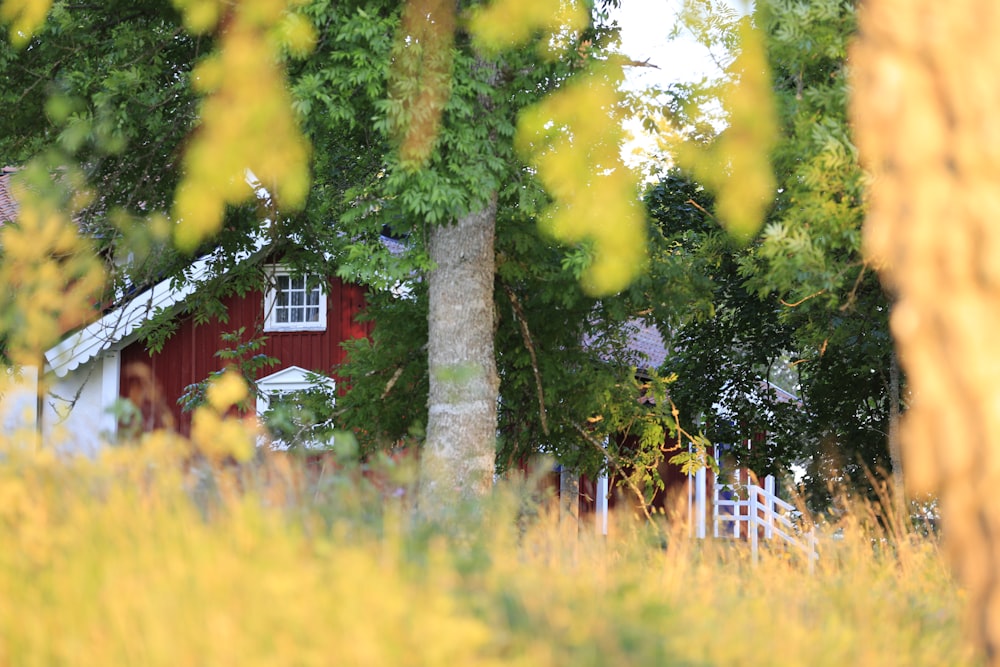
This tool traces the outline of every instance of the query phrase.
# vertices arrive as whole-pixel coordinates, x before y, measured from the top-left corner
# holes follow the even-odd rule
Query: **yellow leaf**
[[[583,3],[572,0],[495,0],[487,6],[474,9],[468,21],[469,30],[473,35],[478,47],[486,51],[496,52],[522,45],[537,35],[542,35],[543,44],[551,45],[552,56],[559,51],[558,46],[566,47],[575,42],[582,31],[587,27],[589,18]]]
[[[185,27],[193,34],[206,34],[215,28],[221,15],[221,2],[217,0],[174,0],[174,4],[182,13]]]
[[[616,293],[625,287],[646,266],[645,218],[638,201],[638,177],[624,165],[620,156],[621,126],[618,85],[622,75],[620,62],[609,62],[592,66],[587,72],[575,76],[563,88],[552,93],[536,105],[523,111],[519,117],[515,137],[515,146],[519,153],[536,168],[539,179],[553,199],[553,203],[540,217],[540,224],[545,231],[565,243],[572,244],[588,239],[594,243],[593,262],[582,274],[582,287],[594,296]]]
[[[288,13],[282,18],[277,27],[276,32],[279,46],[295,57],[301,58],[311,53],[315,46],[317,39],[317,34],[315,29],[308,19],[298,13]]]
[[[195,73],[195,89],[207,95],[202,105],[200,123],[193,136],[183,159],[183,176],[175,197],[173,217],[176,222],[175,242],[181,250],[191,251],[220,229],[226,207],[250,200],[256,195],[246,182],[249,172],[254,174],[283,209],[298,209],[304,204],[309,188],[309,146],[297,125],[273,33],[279,21],[288,20],[285,13],[289,5],[283,0],[246,0],[239,3],[221,5],[228,13],[219,37],[217,51],[199,65]],[[205,11],[198,0],[175,1],[184,12]],[[300,22],[294,32],[302,39],[305,29]]]
[[[246,382],[239,373],[232,371],[226,371],[223,375],[210,383],[206,393],[207,402],[217,411],[223,412],[247,398],[248,394],[248,388]]]
[[[10,24],[9,36],[15,47],[23,47],[40,28],[44,22],[51,6],[51,0],[4,0],[0,6],[0,21]]]
[[[734,79],[725,89],[721,101],[728,114],[728,126],[710,147],[705,148],[691,144],[681,144],[676,151],[677,161],[716,196],[716,213],[720,222],[736,240],[746,243],[757,233],[772,202],[776,187],[769,155],[777,139],[778,131],[767,59],[761,36],[752,26],[749,18],[744,18],[740,28],[740,52],[730,69]]]

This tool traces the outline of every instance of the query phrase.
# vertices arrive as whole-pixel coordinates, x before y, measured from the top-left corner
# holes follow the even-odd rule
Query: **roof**
[[[639,370],[659,369],[665,364],[668,354],[668,350],[662,335],[654,325],[645,324],[637,320],[630,322],[632,328],[629,335],[628,347],[630,351],[646,362],[638,364]],[[799,402],[799,397],[775,384],[767,379],[761,379],[760,383],[769,390],[773,391],[776,399],[779,403]]]
[[[783,403],[794,402],[796,403],[800,401],[799,397],[792,393],[780,387],[769,380],[766,381],[769,388],[774,391],[778,402]]]
[[[164,279],[108,312],[98,320],[68,335],[56,345],[45,352],[45,361],[49,370],[62,377],[110,349],[133,333],[143,324],[159,313],[170,309],[183,301],[204,283],[215,276],[215,271],[211,268],[216,258],[216,252],[195,260],[185,271],[183,280]],[[0,172],[0,226],[15,220],[19,207],[11,191],[11,176],[19,170],[15,167],[1,167]],[[255,237],[252,249],[237,256],[235,261],[241,261],[261,250],[265,244],[265,236],[262,232]]]
[[[8,167],[3,167],[0,171],[0,225],[11,222],[16,218],[18,211],[18,205],[12,194],[10,187],[11,175],[16,172],[16,168]]]
[[[389,250],[390,254],[397,257],[403,255],[407,248],[406,244],[402,241],[385,235],[383,234],[380,238],[381,243]]]
[[[64,377],[69,373],[116,345],[133,333],[143,324],[159,313],[169,310],[183,301],[216,274],[212,268],[216,257],[214,253],[197,259],[184,271],[184,281],[177,281],[172,278],[162,280],[120,306],[108,312],[98,320],[64,338],[60,343],[46,351],[45,359],[49,369],[59,377]],[[266,243],[264,234],[258,234],[254,241],[253,249],[242,253],[235,258],[238,263],[263,249]]]
[[[634,327],[630,334],[628,345],[630,349],[647,362],[639,366],[644,369],[658,369],[665,363],[667,356],[667,349],[663,337],[655,326],[636,321],[632,323]]]
[[[632,319],[624,324],[626,336],[624,356],[620,356],[620,352],[614,354],[603,348],[602,335],[594,332],[583,334],[582,347],[587,350],[595,350],[599,359],[606,362],[618,361],[632,365],[641,373],[652,371],[657,369],[663,365],[667,358],[667,350],[662,336],[654,325],[648,324],[639,319]]]

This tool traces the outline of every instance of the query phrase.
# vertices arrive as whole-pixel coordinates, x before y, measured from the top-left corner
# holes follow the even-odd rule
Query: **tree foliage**
[[[866,484],[865,470],[889,469],[886,444],[891,410],[890,377],[892,345],[888,329],[890,300],[862,256],[860,230],[865,211],[865,176],[850,136],[847,114],[846,49],[856,29],[854,3],[837,0],[807,2],[772,0],[757,3],[753,19],[763,33],[781,133],[772,153],[778,188],[760,236],[745,249],[737,249],[714,229],[718,206],[673,174],[665,176],[650,192],[649,201],[658,224],[689,250],[712,295],[707,302],[711,318],[694,318],[673,331],[675,350],[671,367],[680,377],[672,393],[691,419],[702,414],[715,441],[751,441],[754,434],[765,431],[771,435],[767,450],[757,447],[750,461],[768,471],[799,461],[812,462],[807,479],[819,495],[832,478]],[[739,16],[709,3],[689,3],[688,26],[720,54],[738,43]],[[673,115],[700,141],[707,140],[699,132],[698,111],[688,106]],[[800,405],[778,403],[764,381],[775,380],[800,397]],[[717,83],[707,82],[691,100],[721,89]]]
[[[379,323],[371,340],[352,344],[349,391],[333,409],[340,424],[354,426],[369,446],[422,436],[426,423],[421,413],[429,377],[421,352],[425,349],[427,238],[432,226],[451,222],[497,193],[501,216],[496,297],[499,365],[507,397],[501,402],[502,467],[543,449],[591,472],[604,465],[603,454],[580,435],[597,440],[640,420],[662,436],[666,418],[635,407],[640,392],[626,351],[627,327],[654,289],[656,279],[646,275],[622,295],[599,300],[593,294],[619,288],[641,267],[643,218],[614,140],[623,107],[615,92],[622,66],[608,57],[614,34],[607,25],[575,16],[549,40],[532,31],[525,47],[490,46],[493,61],[479,57],[465,12],[427,26],[419,9],[440,10],[435,6],[372,0],[344,3],[298,2],[281,14],[244,15],[255,3],[235,8],[212,2],[84,6],[56,3],[23,50],[3,49],[4,101],[15,112],[1,120],[4,160],[24,165],[33,159],[52,174],[76,163],[95,197],[78,219],[99,240],[106,257],[120,257],[121,285],[138,284],[170,274],[183,281],[185,259],[172,250],[177,217],[198,222],[181,233],[190,249],[225,216],[217,235],[202,244],[222,247],[216,263],[235,279],[208,286],[190,306],[200,317],[225,316],[217,307],[222,293],[251,286],[260,272],[232,260],[265,233],[274,251],[299,270],[328,271],[373,285],[372,311]],[[245,39],[265,39],[268,78],[274,61],[286,72],[296,128],[311,142],[312,185],[303,203],[274,180],[275,174],[224,143],[260,120],[251,115],[220,125],[218,102],[239,100],[248,107],[259,101],[243,95],[254,86],[228,70]],[[201,173],[209,154],[225,155],[229,166],[246,163],[271,195],[240,206],[221,207],[248,189],[230,168]],[[403,240],[407,252],[393,255],[377,238],[384,230]],[[378,290],[411,280],[411,297],[399,299]],[[623,218],[628,235],[611,234],[607,218]],[[592,221],[584,234],[573,230],[578,218]],[[517,143],[518,113],[530,108]],[[192,201],[202,201],[195,216],[182,211]],[[167,334],[171,323],[165,319],[153,343]],[[538,220],[565,220],[539,231]],[[271,17],[276,27],[251,22]],[[568,247],[548,235],[561,232]],[[589,294],[578,285],[586,277]]]
[[[293,266],[386,288],[410,280],[409,299],[372,292],[372,310],[380,323],[371,341],[353,343],[349,393],[334,408],[339,420],[358,429],[366,446],[420,437],[427,424],[414,403],[422,404],[431,375],[420,355],[428,340],[417,325],[425,320],[428,231],[497,198],[496,355],[504,395],[500,403],[500,468],[543,450],[587,472],[604,466],[603,453],[592,445],[617,432],[638,433],[648,452],[610,451],[640,461],[675,423],[666,400],[638,403],[643,393],[660,395],[666,380],[636,381],[627,343],[632,327],[655,321],[672,340],[677,381],[671,388],[685,423],[696,423],[724,399],[729,414],[703,421],[714,439],[738,439],[763,429],[783,439],[760,465],[776,468],[830,440],[876,464],[885,406],[884,377],[863,371],[887,353],[884,297],[857,257],[862,179],[844,128],[843,44],[851,30],[851,6],[843,3],[762,3],[755,20],[765,29],[783,136],[773,154],[781,186],[762,238],[739,251],[710,217],[722,217],[719,202],[675,175],[667,176],[646,198],[658,225],[642,242],[640,209],[627,201],[633,188],[604,128],[614,127],[626,108],[614,94],[621,66],[610,55],[615,32],[600,18],[594,25],[574,18],[548,37],[480,37],[470,26],[493,24],[433,3],[311,1],[272,16],[273,28],[213,2],[96,7],[55,4],[25,51],[4,49],[0,63],[12,84],[2,92],[13,113],[2,121],[1,146],[8,162],[37,161],[52,172],[73,161],[96,195],[83,203],[78,216],[109,256],[138,252],[157,261],[128,263],[127,281],[139,283],[172,270],[182,280],[183,258],[170,251],[173,226],[163,212],[179,218],[175,192],[191,193],[183,179],[193,177],[213,200],[208,212],[249,187],[235,184],[233,169],[198,177],[199,151],[225,154],[240,164],[254,161],[212,142],[216,101],[245,99],[246,81],[224,74],[242,31],[267,43],[267,61],[286,73],[294,123],[275,122],[308,138],[312,185],[303,199],[274,174],[301,179],[299,168],[257,167],[271,196],[227,208],[216,243],[224,266],[263,232]],[[760,381],[790,353],[797,363],[807,418],[785,408]],[[708,141],[707,125],[690,107],[720,88],[674,90],[672,113],[695,136]],[[692,26],[720,47],[738,47],[738,16],[703,12]],[[219,290],[243,289],[260,276],[241,268]],[[385,229],[405,242],[406,253],[393,255],[377,238]],[[752,62],[731,68],[732,80],[758,77],[763,64]],[[751,115],[730,125],[721,137],[739,141]],[[209,289],[200,302],[210,313],[217,293]],[[739,181],[738,163],[718,167]],[[626,234],[605,220],[628,221]]]
[[[759,9],[762,26],[769,37],[769,51],[775,76],[775,95],[786,138],[775,153],[775,165],[781,177],[781,192],[757,250],[740,266],[748,287],[761,295],[775,295],[781,304],[779,319],[794,328],[802,397],[810,416],[813,439],[819,437],[820,448],[813,447],[813,460],[846,472],[856,482],[864,481],[864,466],[875,472],[890,469],[887,448],[891,402],[900,400],[889,392],[893,347],[887,324],[891,301],[861,253],[860,227],[867,209],[864,191],[866,180],[851,137],[847,115],[848,83],[846,79],[847,45],[856,32],[856,11],[853,2],[827,0],[807,3],[787,2],[763,3]]]
[[[705,191],[678,172],[670,172],[646,193],[647,205],[660,233],[672,241],[676,250],[670,260],[701,289],[690,294],[691,312],[686,318],[663,322],[661,326],[670,333],[671,352],[666,361],[665,370],[678,376],[669,393],[681,412],[682,423],[703,429],[710,441],[731,447],[749,467],[761,474],[780,472],[801,455],[801,408],[779,396],[777,387],[770,383],[794,343],[792,329],[780,322],[773,298],[764,301],[746,289],[739,273],[739,259],[749,251],[740,248],[708,213],[715,206]],[[755,440],[767,433],[767,445]]]

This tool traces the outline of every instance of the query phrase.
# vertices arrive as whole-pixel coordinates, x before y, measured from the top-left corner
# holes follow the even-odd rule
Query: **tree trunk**
[[[1000,506],[995,497],[1000,485],[1000,355],[996,331],[1000,328],[1000,107],[1000,65],[1000,5],[994,0],[870,0],[860,4],[859,39],[852,52],[853,90],[852,113],[859,151],[874,175],[865,245],[889,286],[899,296],[890,320],[911,391],[911,403],[899,428],[910,492],[938,492],[946,543],[960,579],[969,592],[971,631],[992,664],[1000,664]]]
[[[889,413],[889,425],[888,446],[893,486],[892,490],[893,510],[897,519],[904,527],[909,523],[908,505],[906,500],[903,461],[899,433],[899,422],[901,413],[900,376],[900,369],[897,353],[893,349],[890,360]]]
[[[579,504],[580,488],[579,481],[580,477],[579,473],[565,466],[561,466],[560,473],[560,522],[572,524],[574,528],[578,526],[579,520]]]
[[[429,275],[429,341],[428,345],[429,391],[427,435],[422,455],[419,503],[424,514],[434,514],[457,501],[482,495],[491,488],[494,472],[498,390],[499,383],[494,354],[494,247],[496,195],[484,207],[463,217],[454,225],[432,226],[429,238],[429,254],[436,267]]]

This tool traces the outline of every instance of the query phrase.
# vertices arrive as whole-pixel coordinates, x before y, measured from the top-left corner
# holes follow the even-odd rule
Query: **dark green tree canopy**
[[[891,301],[861,254],[861,225],[865,212],[865,176],[858,162],[847,119],[846,52],[855,28],[855,3],[838,0],[818,0],[814,2],[757,2],[754,21],[764,32],[782,133],[772,157],[779,188],[761,235],[744,249],[735,249],[713,230],[711,203],[672,174],[663,178],[648,195],[652,214],[665,233],[688,235],[702,278],[709,281],[708,319],[693,319],[672,330],[676,354],[669,367],[680,376],[671,393],[691,420],[702,414],[713,423],[706,424],[715,440],[746,439],[761,430],[772,435],[762,469],[785,467],[795,461],[812,463],[809,478],[818,492],[832,478],[867,485],[865,470],[889,469],[887,442],[893,397],[890,391],[893,348],[887,325]],[[737,17],[727,11],[705,12],[702,4],[689,16],[693,32],[717,47],[733,43]],[[798,395],[802,405],[794,409],[768,398],[762,382],[770,378]],[[717,88],[710,84],[691,97],[694,102]],[[722,404],[736,414],[720,415],[711,407]],[[691,202],[697,202],[701,218],[692,219]],[[697,127],[697,117],[681,116],[689,127]],[[677,110],[690,115],[691,106]]]

